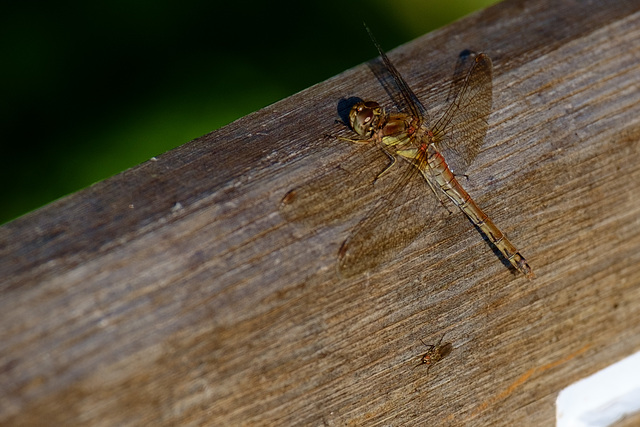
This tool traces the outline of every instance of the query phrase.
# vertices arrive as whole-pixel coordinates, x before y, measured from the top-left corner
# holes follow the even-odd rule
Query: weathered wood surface
[[[294,186],[336,169],[355,147],[323,138],[322,134],[346,132],[335,121],[340,98],[354,96],[390,101],[367,65],[362,65],[128,171],[61,200],[0,228],[0,425],[253,424],[288,425],[460,425],[551,425],[555,415],[554,402],[559,389],[640,349],[640,2],[507,1],[398,48],[389,55],[425,104],[440,109],[457,53],[466,48],[489,53],[494,63],[494,103],[485,145],[463,185],[528,259],[539,277],[531,282],[508,268],[459,211],[451,215],[426,239],[418,239],[393,261],[354,279],[338,278],[335,267],[339,245],[372,205],[364,206],[343,222],[311,229],[284,220],[278,209],[281,198]],[[444,333],[455,349],[426,375],[426,366],[414,367],[425,350],[420,340],[434,344]]]

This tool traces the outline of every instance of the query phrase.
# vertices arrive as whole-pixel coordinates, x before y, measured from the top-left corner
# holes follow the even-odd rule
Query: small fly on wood
[[[426,364],[428,366],[427,371],[427,375],[431,367],[449,354],[450,354],[453,349],[453,345],[449,342],[441,344],[444,337],[444,333],[436,345],[427,345],[421,338],[421,342],[427,347],[427,351],[421,358],[421,362],[413,368]]]

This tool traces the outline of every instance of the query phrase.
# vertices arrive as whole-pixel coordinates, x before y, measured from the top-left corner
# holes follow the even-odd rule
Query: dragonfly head
[[[368,138],[372,136],[379,124],[380,120],[384,113],[383,109],[377,102],[371,101],[365,101],[363,102],[359,102],[353,106],[349,114],[350,124],[353,130],[359,135]]]

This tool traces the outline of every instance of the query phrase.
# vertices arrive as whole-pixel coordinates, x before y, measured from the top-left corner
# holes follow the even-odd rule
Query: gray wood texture
[[[462,183],[476,201],[526,257],[538,277],[531,282],[510,268],[459,211],[438,216],[437,224],[388,263],[348,280],[335,274],[340,245],[375,202],[362,203],[343,220],[313,227],[285,220],[279,209],[281,198],[297,185],[340,170],[357,149],[350,144],[325,138],[324,134],[349,134],[336,120],[339,100],[354,96],[392,103],[369,66],[363,64],[156,158],[0,227],[0,425],[553,425],[558,390],[640,349],[640,2],[636,1],[506,1],[390,51],[389,56],[421,100],[433,111],[441,111],[458,52],[467,49],[487,52],[494,62],[493,107],[484,147]],[[417,366],[426,344],[436,344],[443,334],[454,350],[431,368]],[[373,184],[364,178],[353,191],[367,191]],[[339,209],[327,199],[326,210]]]

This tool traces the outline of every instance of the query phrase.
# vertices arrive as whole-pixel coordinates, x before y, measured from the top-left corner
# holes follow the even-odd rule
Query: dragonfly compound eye
[[[375,130],[383,113],[381,106],[376,102],[369,101],[365,102],[359,102],[353,107],[350,113],[350,124],[354,131],[361,136],[370,137]]]

